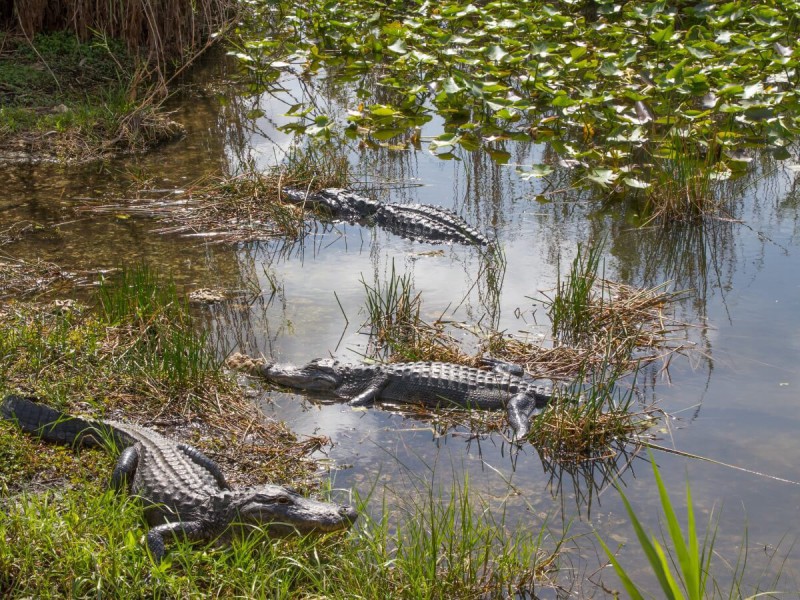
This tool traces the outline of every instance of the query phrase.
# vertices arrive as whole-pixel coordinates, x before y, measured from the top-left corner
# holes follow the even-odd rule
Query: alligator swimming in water
[[[274,383],[307,391],[329,393],[348,402],[352,406],[360,406],[379,401],[436,406],[456,405],[461,407],[485,410],[505,409],[515,439],[521,439],[528,434],[530,418],[546,406],[552,396],[552,390],[544,386],[515,366],[499,361],[487,360],[495,369],[490,371],[449,363],[423,362],[366,365],[342,363],[333,359],[316,359],[303,366],[284,365],[248,359],[242,355],[233,355],[228,363],[234,366],[240,365]]]
[[[47,406],[17,395],[9,395],[0,406],[0,414],[4,419],[16,421],[23,430],[37,435],[45,440],[62,443],[99,446],[106,440],[123,449],[111,478],[111,487],[128,490],[144,500],[147,519],[151,527],[146,537],[148,547],[157,563],[164,557],[166,540],[176,538],[196,541],[227,540],[236,533],[243,533],[252,528],[266,528],[273,536],[291,533],[329,532],[348,529],[359,516],[352,507],[317,501],[302,496],[288,488],[275,485],[265,485],[231,490],[217,464],[193,447],[172,441],[150,429],[127,423],[111,421],[89,421],[69,416]]]
[[[436,242],[452,242],[474,245],[488,245],[490,240],[470,226],[457,214],[442,207],[420,204],[389,204],[365,197],[345,189],[329,188],[309,194],[301,190],[287,189],[282,190],[282,199],[297,204],[304,204],[315,209],[327,211],[332,218],[352,222],[367,221],[378,225],[397,235],[419,241]]]

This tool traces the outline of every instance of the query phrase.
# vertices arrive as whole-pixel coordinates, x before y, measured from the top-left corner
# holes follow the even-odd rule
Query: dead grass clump
[[[185,189],[165,193],[160,189],[155,197],[146,190],[137,191],[136,197],[113,204],[87,205],[79,209],[84,212],[135,214],[154,217],[168,224],[158,232],[193,237],[200,237],[221,242],[235,243],[275,237],[300,238],[308,232],[309,225],[302,206],[281,201],[281,190],[290,188],[314,191],[331,187],[347,187],[351,177],[346,157],[334,151],[325,150],[292,155],[286,164],[263,173],[250,171],[234,176],[223,176],[199,180]]]
[[[596,372],[609,366],[618,372],[633,372],[641,366],[660,360],[667,367],[672,355],[688,350],[692,345],[687,338],[689,325],[672,317],[675,304],[685,296],[684,292],[667,291],[668,282],[652,288],[641,289],[599,277],[600,246],[583,253],[580,246],[569,275],[563,282],[560,278],[553,296],[546,296],[542,302],[552,324],[552,346],[548,347],[491,332],[486,337],[485,350],[495,356],[521,365],[531,374],[549,377],[568,378],[583,372]]]

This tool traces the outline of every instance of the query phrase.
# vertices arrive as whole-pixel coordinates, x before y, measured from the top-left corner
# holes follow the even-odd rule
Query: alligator
[[[177,538],[192,541],[229,541],[233,535],[242,534],[253,528],[264,528],[270,535],[283,536],[296,531],[301,534],[345,530],[354,523],[358,515],[354,508],[306,498],[290,488],[274,485],[231,489],[217,464],[194,447],[167,439],[151,429],[128,423],[113,421],[90,421],[67,415],[27,397],[8,395],[0,406],[0,417],[16,422],[20,428],[45,440],[73,445],[109,446],[123,449],[111,477],[111,487],[139,496],[145,505],[145,516],[151,528],[146,535],[146,543],[156,563],[164,559],[166,541]]]
[[[319,211],[324,211],[334,219],[352,222],[367,222],[376,224],[397,235],[418,241],[437,242],[452,242],[464,244],[485,246],[489,244],[489,239],[470,226],[458,215],[452,211],[438,206],[419,204],[402,205],[385,203],[365,197],[346,189],[329,188],[312,193],[294,189],[282,189],[282,198],[291,203],[304,205]]]
[[[485,361],[494,368],[490,371],[451,363],[433,362],[420,362],[385,364],[346,364],[333,359],[316,359],[303,366],[283,365],[268,361],[249,359],[243,355],[233,355],[228,364],[242,367],[276,384],[312,392],[326,393],[345,400],[352,406],[362,406],[378,401],[443,406],[451,405],[486,410],[506,409],[514,440],[521,440],[528,434],[530,418],[546,406],[552,396],[552,389],[538,384],[536,379],[526,374],[518,366],[491,359]]]

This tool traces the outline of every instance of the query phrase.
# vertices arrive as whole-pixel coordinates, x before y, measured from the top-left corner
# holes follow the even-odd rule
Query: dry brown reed
[[[70,287],[76,284],[86,282],[86,274],[79,274],[63,270],[57,265],[42,260],[28,261],[7,256],[0,254],[0,300],[30,296],[58,288]]]

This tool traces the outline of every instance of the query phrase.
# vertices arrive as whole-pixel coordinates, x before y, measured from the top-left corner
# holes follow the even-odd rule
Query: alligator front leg
[[[481,364],[485,366],[491,367],[493,372],[500,373],[504,373],[523,378],[532,378],[530,374],[526,373],[521,365],[490,356],[489,355],[481,357]]]
[[[385,388],[389,381],[389,376],[384,376],[380,377],[376,377],[365,390],[353,398],[348,403],[349,405],[355,407],[363,406],[371,404],[378,400],[383,389]]]
[[[538,409],[536,399],[528,394],[521,393],[514,396],[509,400],[507,407],[508,420],[512,430],[512,439],[520,443],[527,435],[529,431],[529,423],[532,416],[536,413]]]
[[[191,542],[201,541],[207,537],[203,526],[200,521],[187,521],[185,522],[175,522],[167,523],[153,527],[148,532],[146,536],[146,542],[155,562],[160,563],[165,555],[167,540],[184,539]]]

